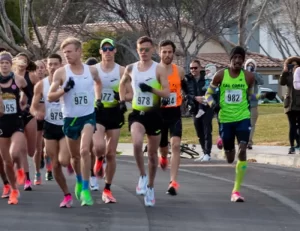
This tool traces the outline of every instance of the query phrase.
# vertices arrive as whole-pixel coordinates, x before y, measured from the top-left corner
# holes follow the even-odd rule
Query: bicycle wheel
[[[200,156],[198,155],[200,154],[195,151],[191,149],[190,148],[185,146],[186,147],[181,147],[181,156],[184,154],[189,155],[193,160],[194,158]]]

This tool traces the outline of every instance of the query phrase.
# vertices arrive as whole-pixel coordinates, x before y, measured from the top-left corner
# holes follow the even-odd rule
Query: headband
[[[0,61],[7,61],[11,63],[12,65],[12,57],[8,54],[1,54],[0,57]]]

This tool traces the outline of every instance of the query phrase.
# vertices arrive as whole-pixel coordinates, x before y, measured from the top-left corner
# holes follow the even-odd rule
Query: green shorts
[[[69,117],[64,118],[63,133],[64,131],[65,136],[66,136],[71,139],[76,140],[81,136],[81,132],[84,127],[87,124],[91,124],[96,130],[96,120],[95,113],[94,113],[81,117],[77,117],[73,118]]]

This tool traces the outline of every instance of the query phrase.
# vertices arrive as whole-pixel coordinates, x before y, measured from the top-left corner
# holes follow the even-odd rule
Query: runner
[[[154,183],[158,162],[158,155],[157,151],[160,143],[162,124],[162,118],[160,110],[160,97],[169,97],[170,93],[167,78],[167,74],[165,68],[151,59],[154,49],[153,42],[151,38],[144,36],[137,40],[137,49],[140,59],[138,62],[128,65],[120,82],[120,86],[119,90],[121,100],[120,104],[124,105],[125,101],[129,101],[132,99],[126,97],[126,83],[131,81],[131,85],[133,90],[133,99],[132,103],[133,111],[128,118],[130,132],[132,137],[133,149],[140,175],[136,191],[137,195],[145,195],[144,202],[146,206],[155,206]],[[145,133],[147,136],[148,152],[149,182],[145,171],[143,153],[143,141]]]
[[[86,65],[81,62],[82,48],[81,42],[75,38],[68,38],[61,44],[61,49],[64,54],[68,64],[60,68],[55,72],[48,96],[48,100],[51,102],[58,101],[62,96],[62,109],[64,120],[63,130],[66,137],[67,144],[73,161],[71,163],[76,174],[76,179],[75,194],[76,198],[81,200],[81,205],[92,205],[93,203],[89,189],[89,179],[91,166],[90,149],[92,142],[92,137],[96,127],[94,103],[96,94],[96,104],[99,109],[103,106],[101,100],[101,81],[98,75],[96,68]],[[92,90],[95,85],[95,92]]]
[[[92,145],[91,152],[91,168],[90,185],[90,189],[93,191],[98,191],[99,189],[99,184],[96,175],[94,173],[93,167],[94,167],[96,159],[93,151],[93,147]],[[97,58],[91,57],[85,61],[85,65],[86,64],[90,66],[96,65],[98,62]]]
[[[33,95],[33,87],[39,80],[35,74],[36,67],[35,63],[31,61],[25,53],[19,53],[16,57],[16,72],[15,70],[16,75],[23,76],[26,81],[29,91],[27,99],[27,107],[23,114],[24,131],[27,143],[27,153],[29,157],[33,157],[35,152],[36,146],[37,128],[37,124],[36,120],[29,112],[29,107],[30,107]],[[22,162],[26,175],[26,180],[24,186],[24,191],[32,191],[32,184],[30,179],[29,168],[28,162],[27,155],[23,155]]]
[[[236,166],[236,174],[234,186],[231,196],[231,201],[236,202],[244,202],[244,198],[240,195],[240,189],[247,167],[247,161],[246,152],[250,134],[251,128],[249,104],[248,100],[257,96],[253,94],[254,77],[253,73],[246,71],[242,69],[245,58],[245,50],[241,47],[238,46],[233,48],[230,54],[230,67],[226,69],[221,70],[216,73],[206,94],[206,98],[210,106],[213,107],[216,105],[212,95],[215,93],[217,87],[219,87],[220,93],[220,108],[219,115],[221,136],[225,153],[228,163],[233,163],[235,158],[235,137],[237,137],[239,147],[238,148],[238,160]]]
[[[23,90],[28,94],[27,84],[23,77],[16,75],[12,72],[12,57],[10,53],[4,51],[0,53],[0,106],[1,104],[0,111],[1,116],[0,119],[0,152],[4,165],[4,169],[10,185],[11,189],[9,197],[8,204],[17,204],[18,202],[19,192],[17,188],[17,182],[22,185],[25,179],[25,175],[24,171],[21,167],[21,157],[26,154],[26,146],[24,133],[24,128],[21,113],[21,105],[23,105],[20,99],[20,91]],[[16,164],[17,170],[17,180],[13,165]]]
[[[44,158],[43,153],[43,134],[43,128],[44,120],[37,120],[37,131],[36,148],[34,156],[35,171],[35,175],[34,184],[36,185],[40,185],[41,183],[41,175],[40,171],[41,167],[41,163]],[[36,71],[36,75],[39,80],[41,80],[45,78],[46,70],[46,66],[44,62],[40,60],[39,60],[35,62],[35,63],[37,67]],[[39,107],[43,108],[44,106],[44,99],[42,96],[39,103]]]
[[[1,155],[0,156],[0,176],[3,182],[3,192],[1,198],[9,198],[10,192],[10,187],[9,182],[5,173],[3,162]]]
[[[125,68],[115,63],[114,57],[117,51],[113,40],[106,38],[101,41],[100,48],[100,52],[102,59],[102,61],[96,65],[103,86],[102,93],[102,100],[104,107],[101,111],[96,110],[96,115],[97,129],[93,137],[94,154],[97,158],[94,168],[94,172],[97,176],[101,170],[103,172],[103,158],[106,157],[105,180],[105,186],[102,195],[102,200],[106,203],[115,203],[116,199],[114,198],[110,189],[116,168],[116,151],[120,134],[120,129],[124,124],[124,114],[127,110],[125,104],[119,104],[119,85],[122,74],[123,75]]]
[[[181,90],[184,77],[184,69],[172,63],[176,47],[174,43],[169,40],[164,40],[159,45],[159,51],[161,59],[161,65],[165,67],[167,71],[170,91],[171,92],[169,98],[164,98],[162,101],[162,107],[163,127],[161,133],[160,150],[161,156],[160,161],[160,165],[163,170],[167,169],[168,163],[167,154],[168,156],[168,144],[169,143],[168,134],[170,131],[171,147],[172,154],[171,161],[170,182],[167,194],[173,195],[177,195],[177,192],[179,185],[177,182],[177,178],[178,170],[180,163],[180,147],[182,132],[181,110],[182,98]]]
[[[41,121],[45,119],[43,127],[44,133],[46,152],[48,156],[50,156],[53,166],[53,171],[55,179],[64,194],[64,200],[60,203],[60,207],[66,207],[68,208],[72,206],[72,197],[68,188],[65,177],[62,170],[62,166],[67,167],[70,163],[70,156],[69,151],[67,147],[65,136],[62,129],[63,125],[63,116],[61,110],[61,106],[59,102],[50,102],[46,100],[44,103],[44,107],[41,107],[40,102],[41,98],[47,99],[51,83],[53,79],[53,75],[56,70],[62,66],[62,58],[57,54],[53,54],[48,57],[47,63],[47,67],[49,74],[49,76],[40,81],[35,85],[34,92],[34,96],[32,101],[32,105],[30,111],[37,119]]]

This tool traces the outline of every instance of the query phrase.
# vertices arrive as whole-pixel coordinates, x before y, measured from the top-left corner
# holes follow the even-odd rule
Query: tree
[[[208,40],[221,33],[226,23],[233,13],[238,0],[197,0],[193,1],[185,0],[98,0],[94,2],[94,6],[98,8],[102,18],[109,23],[109,26],[123,35],[117,43],[131,51],[137,58],[135,45],[134,41],[141,35],[147,35],[153,38],[156,45],[161,40],[167,38],[172,39],[177,44],[178,50],[182,53],[185,58],[185,65],[187,68],[191,58],[197,56],[200,49]]]
[[[67,14],[73,0],[57,0],[53,1],[37,0],[28,0],[18,1],[20,19],[21,23],[18,25],[18,21],[13,18],[18,12],[15,11],[13,14],[9,13],[8,1],[4,0],[0,0],[0,12],[2,24],[0,26],[0,38],[13,52],[13,54],[24,52],[29,55],[33,59],[40,59],[46,57],[51,53],[55,52],[59,49],[58,36],[63,27],[67,17],[69,21],[75,20],[77,14]],[[81,23],[81,27],[84,27],[93,12],[91,5],[87,3],[84,11],[91,10],[81,17],[85,19]],[[47,15],[47,21],[45,22],[44,18],[37,16],[36,11],[41,15]],[[43,7],[38,8],[38,12],[35,8],[40,4],[44,4]],[[33,42],[30,35],[31,31],[34,38],[35,38]],[[39,27],[41,20],[44,27]],[[17,38],[21,38],[21,44]],[[44,14],[41,13],[42,10]]]
[[[268,33],[273,41],[278,50],[284,59],[288,58],[287,57],[295,55],[300,56],[300,12],[300,5],[299,1],[289,0],[281,0],[280,2],[272,1],[268,6],[268,11],[264,18],[264,22],[266,25]]]

